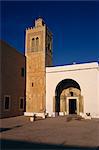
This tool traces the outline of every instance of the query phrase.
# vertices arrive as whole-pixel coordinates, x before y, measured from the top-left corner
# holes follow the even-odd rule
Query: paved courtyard
[[[68,120],[66,116],[65,117],[47,118],[45,120],[41,119],[37,120],[37,118],[35,122],[30,122],[28,117],[20,116],[18,117],[14,117],[10,118],[0,119],[0,130],[1,148],[4,149],[30,149],[76,149],[98,149],[99,147],[99,119],[85,120],[79,120],[71,119],[73,120]]]

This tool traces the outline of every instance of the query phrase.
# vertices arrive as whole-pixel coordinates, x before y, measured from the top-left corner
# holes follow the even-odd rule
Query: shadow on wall
[[[3,139],[0,141],[0,145],[2,150],[6,150],[8,149],[11,150],[11,149],[15,150],[13,149],[18,150],[16,149],[20,150],[19,149],[23,150],[24,149],[30,150],[31,149],[39,149],[37,150],[42,149],[42,150],[45,149],[56,149],[54,150],[58,149],[71,150],[98,150],[99,148],[98,146],[97,148],[95,147],[91,148],[93,147],[86,147],[72,146],[57,145],[47,144],[36,143],[28,142],[19,141],[11,140],[7,140]]]

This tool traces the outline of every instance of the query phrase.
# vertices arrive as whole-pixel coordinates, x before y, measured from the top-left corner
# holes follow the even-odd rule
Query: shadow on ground
[[[66,150],[64,149],[69,150],[99,150],[99,147],[96,148],[96,147],[91,148],[93,147],[86,147],[72,146],[57,145],[47,144],[36,143],[28,142],[19,141],[11,140],[7,140],[4,139],[0,140],[0,142],[1,150],[8,150],[12,149],[15,150],[13,149],[18,150],[16,149],[21,150],[27,149],[26,150],[36,149],[40,150],[38,149],[47,149],[45,150],[49,149],[53,149],[51,150],[55,149],[55,150],[59,149],[64,150],[62,149]]]
[[[0,128],[0,132],[5,132],[3,131],[11,130],[11,128]]]
[[[15,126],[11,128],[0,128],[0,132],[3,132],[9,130],[16,128],[21,127],[21,125],[16,125],[18,126]]]

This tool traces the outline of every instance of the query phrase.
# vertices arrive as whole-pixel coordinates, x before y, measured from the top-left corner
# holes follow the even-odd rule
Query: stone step
[[[66,120],[68,121],[73,120],[81,120],[84,119],[80,116],[78,115],[68,115]]]

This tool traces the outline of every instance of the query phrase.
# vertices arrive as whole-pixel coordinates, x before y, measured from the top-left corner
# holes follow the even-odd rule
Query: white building
[[[75,113],[82,116],[90,115],[93,118],[99,118],[99,65],[96,61],[92,63],[77,64],[64,66],[52,67],[46,67],[46,110],[50,116],[51,116],[55,115],[55,111],[57,113],[58,111],[59,115],[75,114]]]

